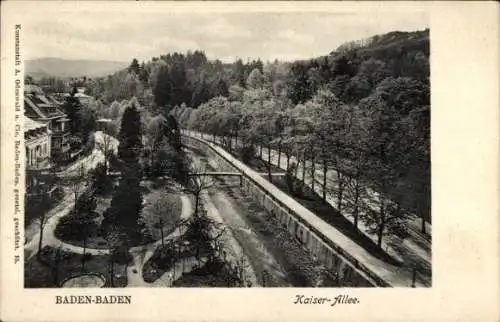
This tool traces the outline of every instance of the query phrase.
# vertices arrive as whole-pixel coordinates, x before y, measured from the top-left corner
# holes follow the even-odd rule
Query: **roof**
[[[48,100],[44,95],[34,94],[25,94],[24,98],[26,114],[30,117],[37,118],[46,118],[63,117],[66,115],[58,109],[56,104]]]
[[[51,95],[47,97],[49,100],[57,105],[63,105],[64,103],[58,100],[58,98],[57,100],[55,96]]]
[[[47,125],[33,120],[25,116],[24,117],[24,132],[41,128],[46,128],[47,126]]]
[[[92,97],[83,93],[77,92],[79,93],[75,93],[74,96],[74,97],[81,98],[88,98]]]
[[[33,84],[25,84],[24,87],[24,92],[26,93],[30,93],[43,94],[43,90],[38,86]]]

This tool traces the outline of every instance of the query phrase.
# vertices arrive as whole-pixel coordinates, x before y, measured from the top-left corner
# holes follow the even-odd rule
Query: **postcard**
[[[352,320],[397,321],[405,320],[498,321],[498,235],[499,7],[497,3],[385,2],[102,2],[10,1],[2,4],[1,206],[2,274],[1,321],[318,321]]]

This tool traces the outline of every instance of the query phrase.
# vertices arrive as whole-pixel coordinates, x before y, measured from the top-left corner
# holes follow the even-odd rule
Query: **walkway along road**
[[[310,220],[316,226],[321,227],[322,233],[326,233],[329,239],[333,241],[349,254],[368,267],[380,277],[394,286],[408,286],[411,284],[412,268],[405,265],[402,267],[398,267],[381,260],[375,257],[366,250],[351,240],[335,228],[312,214],[306,209],[273,185],[266,184],[272,193],[276,198],[286,200],[285,204],[292,204],[300,210],[308,221]],[[221,147],[206,140],[202,140],[205,144],[227,158],[232,159],[235,163],[247,169],[243,172],[258,175],[258,173],[245,166],[240,162],[236,160],[223,149]],[[430,285],[430,278],[424,277],[417,278],[417,286]],[[200,137],[199,133],[190,135],[194,137]],[[259,181],[265,180],[261,175]],[[204,136],[208,139],[208,134]]]

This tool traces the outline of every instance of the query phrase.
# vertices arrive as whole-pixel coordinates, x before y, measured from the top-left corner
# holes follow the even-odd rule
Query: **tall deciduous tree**
[[[176,201],[172,198],[176,196],[170,196],[166,195],[167,191],[163,191],[156,195],[149,205],[144,209],[143,217],[145,222],[149,229],[157,229],[160,233],[161,242],[163,247],[165,246],[165,228],[170,228],[174,227],[178,219],[177,212],[179,212],[178,206]]]
[[[376,188],[376,193],[370,194],[371,200],[367,213],[366,220],[378,237],[378,244],[381,248],[383,237],[390,225],[399,218],[403,219],[405,215],[401,208],[399,200],[392,202],[391,197],[398,188],[401,171],[407,171],[408,161],[407,148],[402,141],[404,130],[403,124],[398,116],[398,106],[391,103],[395,98],[388,97],[386,93],[382,94],[377,92],[360,102],[367,118],[368,135],[372,138],[369,146],[370,162],[371,165],[369,175]]]

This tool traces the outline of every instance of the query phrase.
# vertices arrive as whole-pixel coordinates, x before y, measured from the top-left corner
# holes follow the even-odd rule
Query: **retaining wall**
[[[207,141],[183,134],[182,138],[185,145],[194,147],[203,151],[210,157],[214,159],[217,171],[242,172],[242,189],[247,193],[253,196],[255,200],[277,219],[279,223],[301,242],[314,256],[343,281],[358,286],[392,286],[336,244],[334,240],[325,236],[318,228],[318,222],[328,225],[318,217],[287,195],[272,184],[260,175],[222,149]],[[310,223],[307,218],[314,218],[315,225]]]

